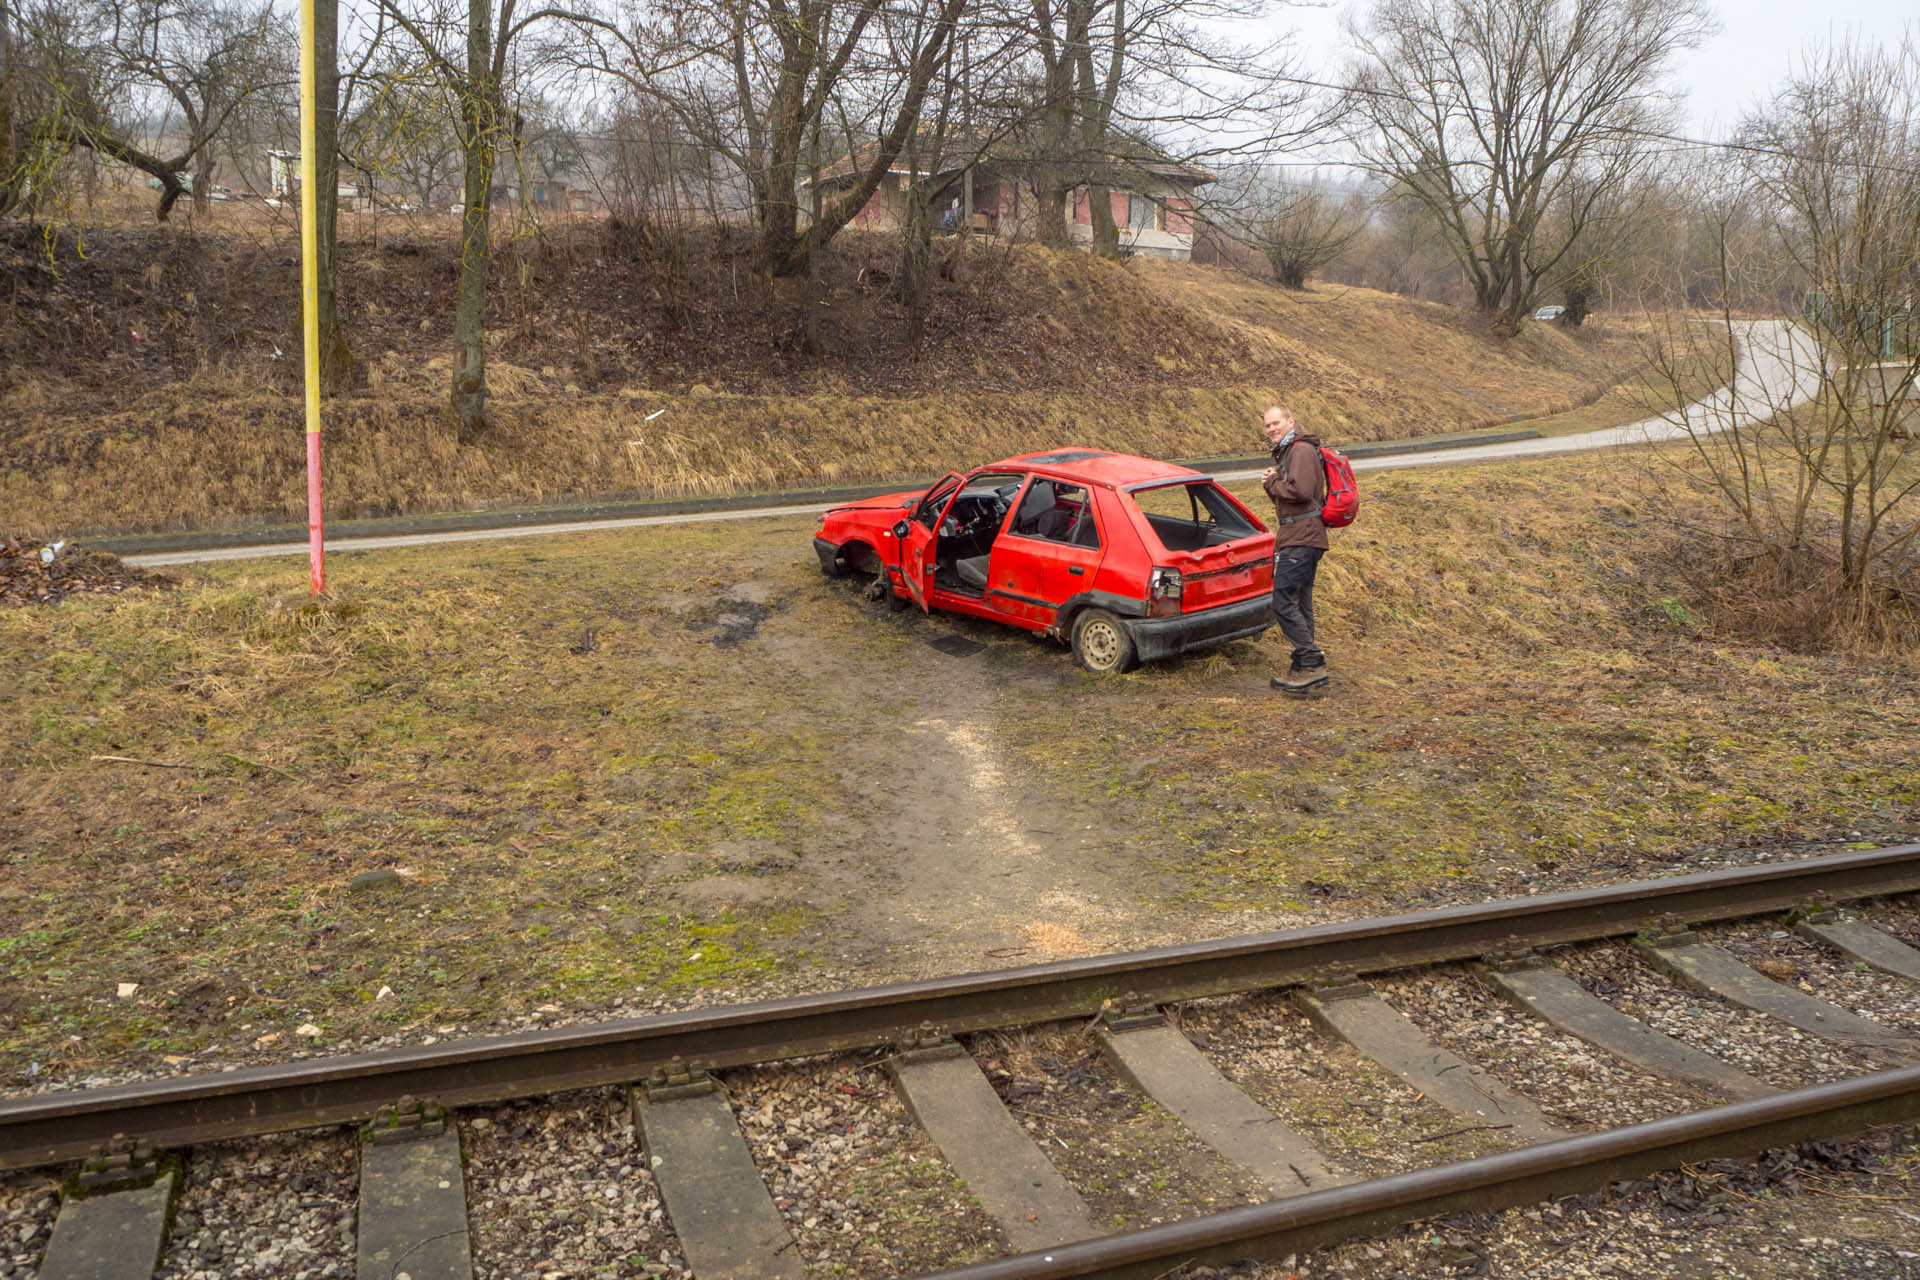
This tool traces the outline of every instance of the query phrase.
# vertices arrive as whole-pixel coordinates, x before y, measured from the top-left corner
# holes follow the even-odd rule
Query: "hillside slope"
[[[1566,408],[1597,396],[1637,362],[1638,343],[1626,329],[1597,324],[1575,336],[1544,327],[1498,341],[1456,310],[1358,289],[1294,295],[1229,272],[1167,262],[1112,263],[1031,246],[946,248],[922,347],[908,348],[904,310],[889,290],[890,239],[843,236],[813,295],[804,281],[757,282],[724,239],[650,238],[593,224],[506,245],[497,264],[490,319],[491,429],[476,446],[459,447],[443,417],[456,263],[450,238],[361,237],[344,246],[343,309],[364,384],[326,406],[328,507],[336,517],[431,511],[582,496],[675,495],[887,480],[1070,441],[1175,458],[1246,452],[1256,446],[1260,407],[1282,397],[1332,442],[1387,439],[1478,427]],[[10,532],[39,535],[241,525],[294,519],[304,512],[296,266],[290,245],[273,237],[151,229],[95,233],[84,245],[53,243],[17,225],[0,228],[0,503]]]

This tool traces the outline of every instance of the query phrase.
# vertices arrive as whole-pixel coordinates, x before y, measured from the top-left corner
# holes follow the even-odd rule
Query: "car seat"
[[[1014,525],[1014,532],[1038,536],[1058,536],[1042,534],[1039,529],[1039,522],[1056,509],[1057,497],[1055,487],[1051,481],[1036,478],[1029,487]]]
[[[1042,513],[1035,523],[1034,534],[1039,537],[1059,541],[1064,541],[1073,523],[1073,513],[1056,506]]]
[[[964,584],[983,590],[987,587],[990,555],[981,555],[965,559],[955,560],[954,565],[955,573]]]

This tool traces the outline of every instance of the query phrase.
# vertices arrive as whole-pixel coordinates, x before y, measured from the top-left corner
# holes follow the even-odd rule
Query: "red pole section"
[[[308,497],[311,591],[315,596],[325,591],[325,554],[321,467],[321,435],[318,430],[306,432],[307,451]]]

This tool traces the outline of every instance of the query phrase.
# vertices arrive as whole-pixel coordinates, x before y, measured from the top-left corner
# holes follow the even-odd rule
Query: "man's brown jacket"
[[[1276,550],[1304,546],[1325,550],[1330,546],[1327,531],[1318,514],[1326,493],[1325,470],[1318,437],[1297,432],[1291,440],[1273,450],[1276,473],[1265,480],[1263,487],[1275,504],[1277,521],[1274,530]]]

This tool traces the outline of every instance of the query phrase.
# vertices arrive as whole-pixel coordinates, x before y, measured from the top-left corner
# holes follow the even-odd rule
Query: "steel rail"
[[[364,1120],[402,1095],[433,1099],[445,1106],[476,1104],[639,1080],[670,1062],[718,1068],[889,1044],[926,1027],[950,1034],[1091,1014],[1105,1007],[1217,995],[1630,934],[1648,925],[1706,922],[1920,889],[1920,844],[1756,866],[875,987],[126,1084],[0,1100],[0,1171],[82,1159],[93,1146],[123,1133],[165,1147]]]
[[[1188,1265],[1213,1266],[1277,1257],[1380,1232],[1411,1221],[1464,1210],[1490,1211],[1601,1189],[1610,1183],[1707,1159],[1752,1155],[1763,1150],[1920,1118],[1920,1066],[1881,1073],[1405,1174],[1310,1193],[1169,1224],[928,1274],[928,1280],[1054,1280],[1067,1277],[1142,1280]]]

